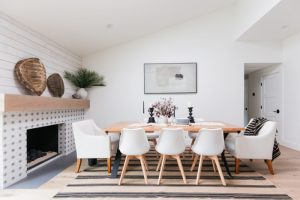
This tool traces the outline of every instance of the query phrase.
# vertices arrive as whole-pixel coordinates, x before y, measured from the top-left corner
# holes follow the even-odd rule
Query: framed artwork
[[[166,94],[187,93],[197,93],[197,63],[144,63],[144,94]]]

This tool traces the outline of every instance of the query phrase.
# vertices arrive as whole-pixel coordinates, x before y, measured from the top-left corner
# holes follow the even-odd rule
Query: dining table
[[[146,123],[142,123],[130,121],[122,121],[111,124],[104,129],[106,133],[115,133],[120,134],[123,128],[142,128],[148,133],[154,133],[158,131],[162,130],[162,128],[181,128],[185,131],[193,133],[199,133],[200,130],[204,128],[222,128],[224,133],[224,140],[229,133],[239,133],[246,129],[243,127],[234,125],[229,123],[218,121],[206,121],[194,123],[184,124],[178,124],[174,123],[166,124]],[[118,148],[116,153],[112,171],[111,178],[117,178],[122,154]],[[226,158],[225,154],[225,150],[221,153],[221,157],[225,167],[227,173],[230,179],[232,177]]]

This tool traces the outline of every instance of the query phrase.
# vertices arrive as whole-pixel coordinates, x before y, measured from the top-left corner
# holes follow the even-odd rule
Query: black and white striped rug
[[[155,151],[150,151],[146,156],[149,169],[147,173],[149,185],[145,185],[141,167],[138,160],[131,160],[126,174],[122,186],[118,186],[118,179],[112,179],[108,176],[105,161],[101,160],[98,167],[89,167],[80,172],[76,178],[71,182],[60,192],[54,196],[54,199],[117,199],[121,200],[130,199],[156,199],[160,198],[175,199],[282,199],[292,199],[285,194],[271,182],[258,173],[254,171],[244,164],[240,165],[240,174],[234,174],[234,158],[228,154],[226,155],[228,163],[233,175],[232,180],[227,176],[223,164],[220,160],[227,185],[224,187],[221,183],[218,173],[213,171],[211,161],[207,160],[204,163],[199,185],[195,185],[197,166],[195,168],[194,172],[190,172],[192,161],[191,153],[187,152],[182,160],[188,184],[184,184],[179,171],[176,160],[167,160],[161,185],[156,185],[159,172],[155,171],[158,161]],[[122,163],[125,161],[123,157]]]

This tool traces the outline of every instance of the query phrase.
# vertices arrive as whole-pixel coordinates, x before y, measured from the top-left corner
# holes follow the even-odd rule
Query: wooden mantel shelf
[[[90,107],[90,101],[88,100],[75,99],[59,98],[52,97],[38,96],[21,95],[11,94],[0,94],[0,112],[14,112],[21,111],[19,112],[26,111],[37,111],[52,110],[75,109],[86,109]]]

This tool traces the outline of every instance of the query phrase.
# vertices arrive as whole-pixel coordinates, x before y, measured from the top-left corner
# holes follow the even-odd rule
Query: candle
[[[174,115],[173,115],[175,119],[175,115],[176,106],[174,106],[174,114],[173,112]]]
[[[188,101],[187,106],[188,108],[193,107],[190,101],[189,103]]]
[[[149,105],[149,108],[152,108],[153,106],[151,102]]]
[[[144,102],[143,100],[143,115],[145,113]]]

